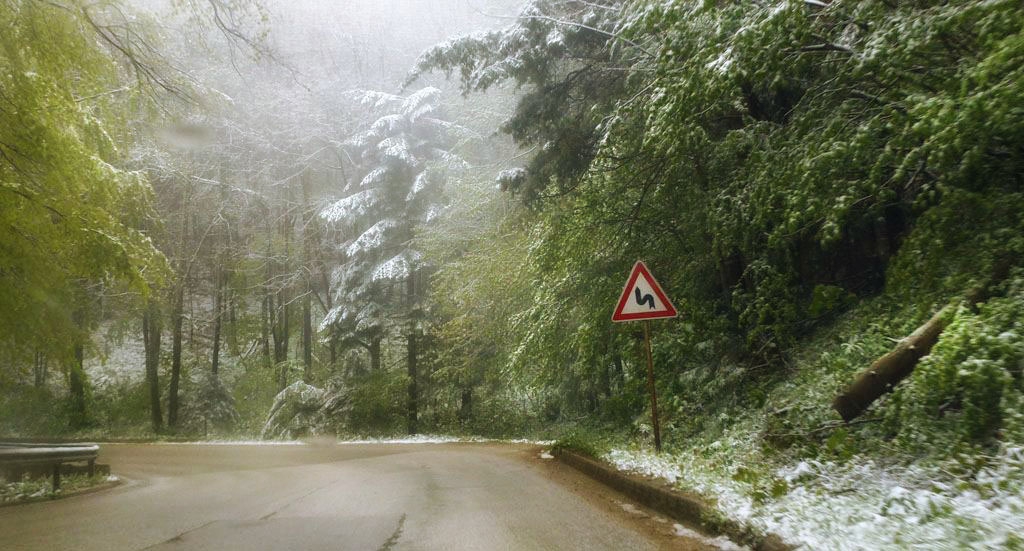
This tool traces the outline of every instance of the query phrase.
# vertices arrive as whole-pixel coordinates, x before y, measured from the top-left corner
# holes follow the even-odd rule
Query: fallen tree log
[[[943,308],[907,337],[901,340],[894,349],[877,360],[864,372],[842,393],[835,398],[832,405],[845,422],[850,422],[868,408],[877,398],[890,391],[899,382],[911,374],[920,359],[928,354],[946,325],[950,312],[957,305],[953,304]]]
[[[992,276],[987,284],[970,290],[960,299],[953,302],[941,309],[924,324],[898,343],[894,349],[876,360],[866,371],[862,372],[852,384],[833,400],[832,406],[847,423],[859,416],[877,399],[892,390],[895,385],[912,373],[920,359],[927,355],[938,340],[954,310],[964,303],[973,310],[977,304],[984,302],[989,298],[992,289],[1009,275],[1010,268],[1013,264],[1013,259],[1007,258],[995,265]]]

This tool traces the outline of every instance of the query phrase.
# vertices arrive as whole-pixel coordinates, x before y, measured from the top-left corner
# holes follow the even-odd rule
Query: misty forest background
[[[939,456],[1024,442],[1024,192],[1024,10],[1017,1],[958,2],[877,0],[756,2],[515,0],[330,2],[0,0],[0,433],[8,436],[290,438],[319,434],[347,437],[426,433],[561,437],[593,449],[610,440],[648,441],[650,428],[639,327],[609,321],[632,262],[643,258],[684,315],[651,324],[664,437],[668,451],[727,442],[731,457]],[[942,328],[931,354],[849,426],[841,423],[831,401],[862,372],[939,311]]]

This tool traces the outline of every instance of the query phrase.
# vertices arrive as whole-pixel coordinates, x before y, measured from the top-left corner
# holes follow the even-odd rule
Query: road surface
[[[542,459],[536,446],[493,444],[335,444],[290,446],[102,444],[100,459],[126,482],[114,489],[53,501],[0,508],[0,548],[7,550],[298,550],[376,550],[463,549],[500,550],[584,549],[588,550],[715,549],[699,541],[674,536],[672,523],[630,504],[628,500],[553,460]]]

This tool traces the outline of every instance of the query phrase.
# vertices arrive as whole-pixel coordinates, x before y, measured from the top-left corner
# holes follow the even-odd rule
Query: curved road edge
[[[694,495],[684,494],[664,483],[651,478],[620,471],[613,466],[562,448],[555,448],[551,453],[562,462],[653,510],[685,523],[700,527],[704,532],[713,536],[723,535],[737,542],[748,545],[756,551],[790,551],[798,547],[786,543],[776,534],[763,534],[747,524],[723,517],[722,512],[704,502]]]

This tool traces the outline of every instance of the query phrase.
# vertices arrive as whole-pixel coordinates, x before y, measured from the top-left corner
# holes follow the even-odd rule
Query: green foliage
[[[923,214],[893,260],[888,272],[888,289],[902,299],[908,301],[926,302],[928,297],[944,298],[988,281],[993,275],[998,264],[1018,262],[1024,255],[1024,193],[993,190],[985,193],[951,188],[944,194],[942,202]]]
[[[213,434],[232,434],[240,418],[235,406],[235,399],[232,393],[220,378],[216,376],[208,369],[193,368],[191,377],[184,379],[188,383],[183,386],[181,398],[182,403],[179,424],[181,430],[188,433],[206,436]]]
[[[11,388],[7,388],[0,395],[0,434],[11,435],[36,435],[57,434],[63,432],[68,427],[68,413],[65,408],[53,406],[61,401],[49,388],[38,388],[24,385]]]
[[[271,408],[278,390],[279,380],[275,369],[264,366],[259,358],[242,365],[243,371],[235,381],[232,387],[233,399],[238,416],[237,429],[239,434],[253,436],[259,435],[267,419],[267,415]]]
[[[0,504],[22,503],[52,499],[79,491],[106,482],[106,477],[98,475],[92,477],[82,474],[74,474],[62,477],[61,482],[61,488],[55,493],[52,488],[52,480],[48,477],[31,478],[27,476],[21,480],[7,482],[0,478]]]
[[[894,405],[886,412],[893,417],[891,426],[900,431],[899,437],[911,446],[930,446],[951,440],[971,444],[989,444],[993,438],[1015,442],[1024,436],[1020,431],[1021,406],[1024,401],[1024,386],[1021,382],[1024,363],[1024,340],[1021,336],[1021,320],[1024,315],[1024,281],[1019,274],[1004,285],[1007,296],[990,299],[975,313],[966,308],[959,309],[930,354],[920,362],[912,378],[898,389]]]
[[[553,451],[564,450],[576,453],[593,458],[600,458],[608,452],[611,448],[611,439],[606,435],[583,428],[578,428],[570,431],[558,439],[552,447]]]
[[[835,391],[943,303],[989,277],[998,264],[1021,259],[1022,103],[1021,46],[1024,11],[1012,1],[935,4],[837,1],[827,3],[605,2],[532,2],[508,29],[450,41],[423,54],[414,75],[435,69],[459,76],[465,93],[487,89],[506,79],[523,88],[522,99],[503,129],[519,144],[539,147],[525,168],[503,179],[534,208],[521,235],[527,246],[504,234],[469,246],[468,258],[516,256],[516,271],[455,268],[451,282],[489,290],[503,286],[530,299],[513,312],[481,293],[458,306],[480,307],[464,322],[447,326],[451,362],[557,392],[554,417],[563,421],[609,413],[643,432],[642,374],[628,367],[640,364],[628,328],[610,324],[610,310],[632,261],[646,260],[687,319],[658,323],[654,351],[668,428],[682,434],[724,434],[735,417],[753,409],[786,412],[768,415],[764,433],[783,450],[793,445],[841,458],[856,446],[856,437],[835,438],[815,429],[832,420],[827,405]],[[818,406],[772,403],[780,383],[795,388],[813,387]],[[987,366],[969,386],[968,395],[993,397],[1005,379]],[[839,321],[845,341],[813,349],[803,344],[825,325]],[[964,434],[992,433],[996,417],[979,409]],[[821,371],[790,371],[794,364],[821,364]],[[533,410],[544,416],[544,393],[538,390]],[[864,301],[883,292],[893,306]],[[484,343],[472,341],[478,327],[488,327]],[[851,308],[861,312],[852,320],[842,317]]]
[[[350,378],[351,391],[349,397],[350,402],[349,425],[353,431],[360,435],[390,436],[404,432],[408,379],[405,374],[396,371],[376,370],[363,375],[355,376]]]
[[[142,379],[134,381],[118,381],[92,394],[93,401],[90,410],[95,420],[94,425],[86,432],[94,432],[102,435],[135,436],[143,435],[148,436],[152,434],[152,427],[149,421],[149,402],[148,387]]]
[[[124,127],[122,96],[106,93],[120,85],[117,64],[98,44],[78,10],[37,2],[4,2],[0,7],[0,137],[0,301],[0,322],[6,343],[55,342],[82,329],[73,317],[81,281],[127,282],[139,290],[145,289],[144,269],[160,267],[160,255],[138,227],[147,215],[150,190],[142,176],[116,167],[121,159],[118,127]]]
[[[812,294],[811,303],[808,307],[808,314],[813,317],[817,318],[834,311],[844,308],[855,301],[856,297],[840,287],[831,285],[818,285],[813,288]]]

